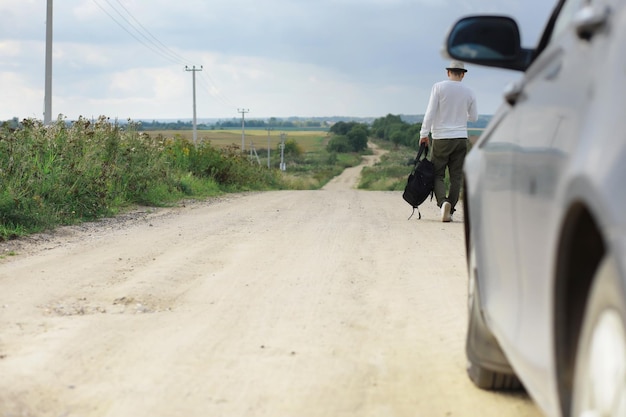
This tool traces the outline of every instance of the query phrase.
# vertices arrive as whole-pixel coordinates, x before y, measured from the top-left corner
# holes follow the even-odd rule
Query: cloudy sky
[[[68,118],[105,116],[121,119],[187,119],[192,117],[192,72],[184,69],[196,66],[196,90],[198,118],[239,118],[238,109],[250,110],[246,118],[332,116],[379,117],[389,114],[421,114],[425,111],[431,84],[445,78],[446,61],[440,53],[444,37],[451,24],[463,15],[483,13],[513,15],[520,24],[524,46],[535,46],[555,1],[547,0],[114,0],[56,0],[54,6],[52,119],[61,114]],[[43,119],[45,76],[46,0],[0,0],[0,121],[14,117]],[[480,114],[492,114],[499,104],[504,87],[521,76],[515,72],[468,66],[469,72],[464,82],[476,91]]]

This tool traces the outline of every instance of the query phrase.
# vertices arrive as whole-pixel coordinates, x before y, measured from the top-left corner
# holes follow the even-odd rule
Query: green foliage
[[[165,122],[154,120],[150,122],[144,121],[140,123],[136,123],[135,128],[140,131],[163,130],[189,130],[193,129],[193,122],[189,121],[181,121],[179,120],[175,122]],[[200,123],[196,125],[196,130],[207,130],[212,128],[206,124]]]
[[[362,125],[358,125],[353,127],[347,134],[349,144],[354,152],[361,152],[367,148],[368,134],[368,128]]]
[[[326,122],[318,120],[300,120],[296,118],[288,120],[284,120],[271,117],[268,121],[262,120],[246,119],[245,124],[245,128],[258,129],[265,129],[269,127],[271,128],[287,130],[294,129],[311,129],[320,130],[326,128]],[[219,121],[215,123],[213,127],[219,129],[230,129],[241,128],[241,120],[233,118],[232,120]]]
[[[355,123],[346,124],[346,134],[319,138],[319,146],[312,150],[301,145],[302,139],[290,139],[285,142],[285,172],[278,170],[281,152],[273,152],[270,164],[272,169],[243,153],[236,145],[216,147],[206,140],[196,145],[177,131],[173,138],[139,131],[137,124],[131,122],[121,125],[102,116],[95,122],[82,118],[70,124],[61,118],[48,127],[36,120],[10,121],[0,125],[0,241],[62,225],[113,215],[134,205],[164,206],[190,197],[201,198],[227,192],[276,189],[319,189],[346,168],[360,163],[369,132],[368,126]],[[375,181],[372,186],[379,187],[381,181]]]
[[[186,196],[203,196],[214,195],[227,190],[258,190],[284,187],[280,172],[254,165],[235,147],[216,149],[206,142],[195,148],[187,139],[155,137],[137,131],[131,122],[123,128],[101,116],[95,123],[83,118],[69,125],[61,118],[48,127],[36,120],[26,119],[16,128],[5,122],[0,129],[0,240],[65,224],[112,215],[127,206],[138,204],[157,206],[168,204]]]
[[[327,146],[327,150],[330,152],[338,152],[342,153],[351,152],[361,152],[367,149],[367,143],[370,132],[368,125],[356,122],[337,122],[328,130],[333,134]]]
[[[353,127],[357,125],[357,123],[355,122],[345,122],[341,121],[336,123],[329,129],[330,132],[335,134],[338,135],[343,135],[345,136]]]
[[[411,124],[404,122],[399,115],[389,114],[383,118],[378,118],[373,122],[371,130],[376,138],[392,142],[397,147],[401,145],[416,149],[419,147],[419,135],[421,127],[421,123]]]
[[[299,145],[297,141],[294,139],[287,139],[284,144],[284,154],[287,155],[291,155],[297,157],[301,156],[304,152],[304,150],[301,145]]]
[[[416,155],[416,151],[410,147],[402,146],[396,147],[391,143],[386,141],[376,140],[377,145],[382,148],[388,150],[374,166],[368,167],[364,167],[361,173],[361,178],[357,188],[361,189],[379,191],[402,191],[405,187],[407,178],[412,168],[412,164],[408,161],[413,161]],[[447,172],[444,181],[446,188],[449,188],[449,177]]]
[[[380,161],[371,167],[364,167],[361,173],[361,179],[358,188],[363,189],[379,191],[396,191],[403,190],[408,176],[411,170],[411,166],[407,165],[408,160],[415,157],[414,151],[406,147],[402,146],[397,148],[390,143],[378,140],[379,146],[390,151],[381,157]]]
[[[396,148],[402,143],[406,140],[406,134],[404,134],[404,132],[399,131],[395,131],[390,135],[390,139],[393,144],[394,144]]]
[[[361,162],[361,155],[353,153],[339,153],[323,151],[306,153],[296,164],[289,165],[287,173],[285,175],[289,189],[318,189],[322,187],[334,177],[340,174],[345,168],[357,165]]]
[[[10,120],[4,121],[0,123],[2,123],[2,127],[3,129],[7,129],[14,130],[18,128],[20,123],[17,117],[15,117]]]
[[[353,151],[349,141],[348,137],[344,135],[334,135],[329,141],[327,147],[327,152],[342,153],[347,153]]]

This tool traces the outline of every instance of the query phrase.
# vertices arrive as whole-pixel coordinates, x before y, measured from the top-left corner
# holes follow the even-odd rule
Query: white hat
[[[464,63],[459,61],[454,61],[454,60],[450,63],[449,67],[445,68],[448,70],[463,70],[461,71],[467,72],[467,71],[464,66]]]

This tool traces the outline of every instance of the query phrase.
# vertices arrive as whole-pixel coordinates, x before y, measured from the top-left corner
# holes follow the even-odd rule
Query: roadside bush
[[[295,139],[287,139],[284,144],[284,154],[287,155],[291,155],[297,157],[302,156],[304,152],[304,150],[301,145],[299,145]]]
[[[331,138],[328,143],[326,148],[328,152],[342,153],[346,153],[351,151],[351,147],[347,136],[341,135],[336,135]]]
[[[344,123],[346,122],[339,122],[331,127],[330,131],[333,135],[330,140],[327,146],[327,150],[330,152],[338,152],[342,153],[351,152],[361,152],[367,148],[368,139],[370,132],[369,128],[366,124],[354,122]]]
[[[416,155],[416,151],[410,147],[401,145],[397,147],[389,141],[379,140],[374,141],[379,147],[389,151],[380,157],[380,161],[372,166],[367,166],[363,168],[358,186],[359,189],[378,191],[402,191],[405,187],[407,178],[412,168],[412,164],[408,161],[413,161]],[[449,188],[449,178],[447,172],[444,181],[446,188]]]
[[[419,136],[421,127],[421,123],[410,124],[402,120],[401,116],[389,114],[382,118],[375,119],[371,129],[375,137],[387,141],[391,141],[396,147],[403,145],[417,149],[419,146]]]
[[[155,137],[138,131],[132,121],[123,127],[103,116],[94,122],[82,117],[69,125],[60,117],[53,125],[45,126],[38,120],[24,119],[17,128],[5,122],[0,128],[0,240],[79,221],[94,219],[115,214],[127,206],[138,204],[156,206],[168,204],[189,195],[206,196],[226,191],[271,189],[283,187],[280,173],[275,170],[268,170],[251,163],[237,148],[215,149],[207,143],[196,147],[183,138],[166,139],[159,135]]]
[[[165,138],[162,133],[152,135],[140,130],[141,126],[131,121],[122,125],[103,116],[94,121],[82,117],[70,124],[61,116],[52,124],[45,127],[41,121],[31,119],[6,121],[0,125],[0,241],[63,225],[114,215],[134,205],[163,206],[191,197],[202,198],[228,192],[279,189],[319,189],[346,168],[360,163],[362,154],[353,151],[354,144],[362,144],[363,126],[353,123],[338,126],[346,130],[346,134],[320,138],[319,148],[307,152],[294,138],[285,142],[285,171],[279,171],[279,152],[274,153],[270,168],[245,154],[235,145],[214,148],[208,140],[195,145],[179,133]]]
[[[353,128],[349,131],[347,135],[348,141],[353,152],[361,152],[367,148],[368,136],[368,131],[364,126],[358,125]]]
[[[322,187],[335,176],[340,174],[345,168],[357,165],[361,162],[361,155],[353,153],[339,153],[323,151],[306,153],[300,158],[298,158],[298,163],[289,165],[287,170],[283,175],[289,189],[318,189]]]

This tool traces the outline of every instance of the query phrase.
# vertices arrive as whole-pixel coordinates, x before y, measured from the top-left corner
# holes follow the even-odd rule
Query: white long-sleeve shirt
[[[427,137],[430,131],[433,139],[467,138],[467,121],[476,121],[478,117],[476,101],[474,93],[459,81],[446,80],[437,83],[433,85],[429,101],[420,132],[420,137]]]

